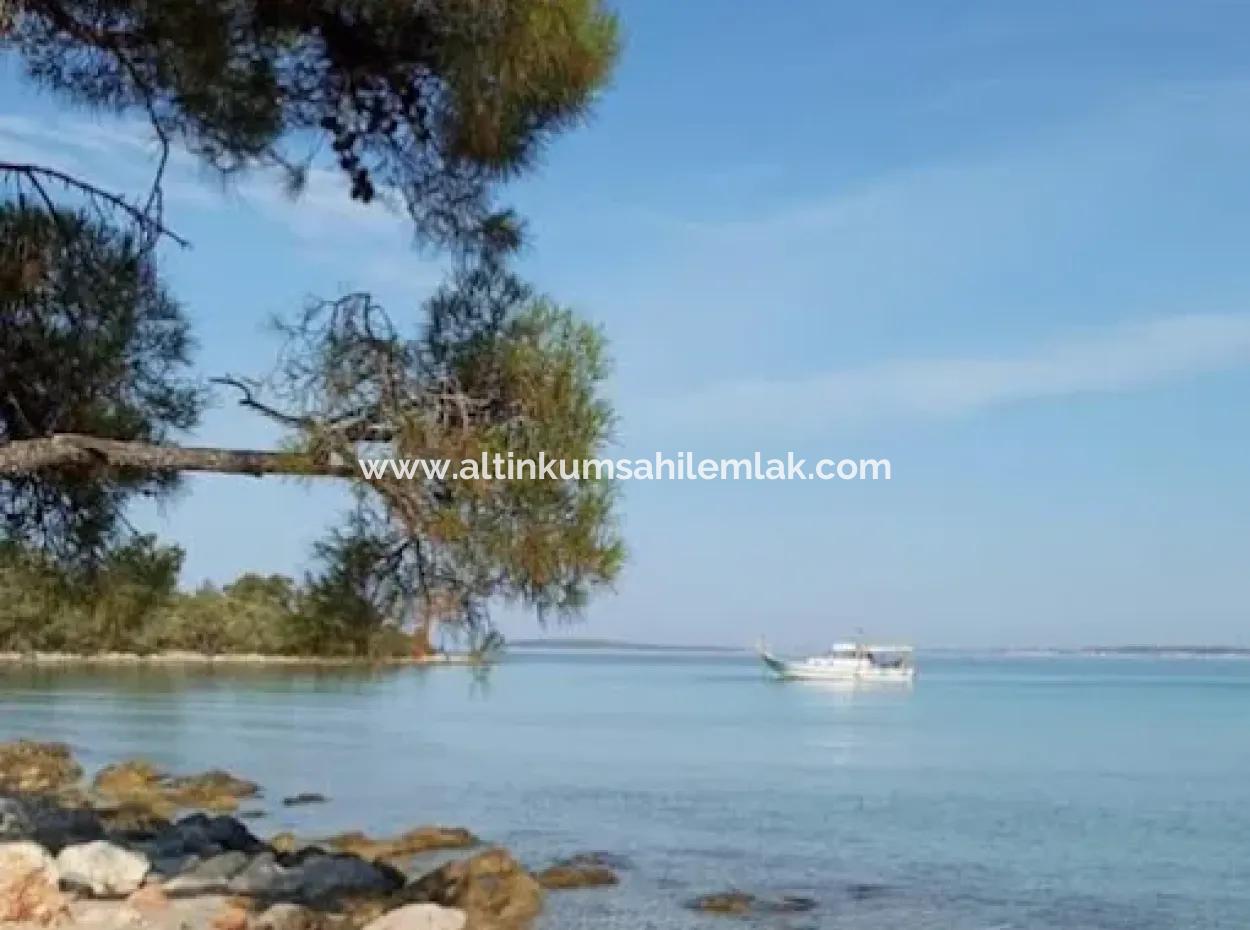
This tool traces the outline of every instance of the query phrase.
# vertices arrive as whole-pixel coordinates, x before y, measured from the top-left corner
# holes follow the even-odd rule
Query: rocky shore
[[[306,841],[287,834],[261,839],[233,811],[261,790],[255,783],[220,770],[183,776],[167,773],[140,759],[105,766],[88,783],[69,749],[61,744],[20,741],[0,745],[0,926],[14,930],[51,926],[147,930],[506,930],[524,927],[541,911],[546,891],[616,884],[616,863],[606,854],[579,854],[531,873],[506,849],[485,847],[463,827],[422,826],[382,839],[355,832]],[[433,868],[427,855],[435,851],[450,858]]]

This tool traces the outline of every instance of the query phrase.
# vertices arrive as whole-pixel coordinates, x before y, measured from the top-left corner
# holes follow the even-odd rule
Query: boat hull
[[[762,651],[761,658],[767,668],[782,679],[853,682],[912,682],[916,669],[912,666],[886,667],[875,665],[866,660],[858,660],[842,662],[819,661],[788,661]]]

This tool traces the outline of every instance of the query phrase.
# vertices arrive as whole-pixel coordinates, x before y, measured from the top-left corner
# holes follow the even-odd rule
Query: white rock
[[[150,864],[147,858],[138,853],[127,850],[105,841],[95,841],[66,847],[55,859],[63,881],[89,888],[94,895],[126,895],[136,890],[150,870]]]
[[[33,873],[39,873],[54,883],[60,879],[55,862],[50,854],[39,844],[27,841],[0,843],[0,876],[20,875],[29,875]]]
[[[419,903],[405,906],[389,912],[368,923],[363,930],[463,930],[467,919],[464,911],[456,908],[450,908],[431,903]]]

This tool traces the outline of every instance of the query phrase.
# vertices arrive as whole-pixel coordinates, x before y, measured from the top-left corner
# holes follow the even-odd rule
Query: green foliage
[[[568,311],[534,295],[499,263],[491,259],[467,266],[426,305],[427,327],[409,338],[398,331],[389,317],[364,294],[313,306],[288,332],[290,340],[282,368],[271,384],[286,421],[300,424],[290,442],[308,453],[331,454],[346,462],[370,453],[407,460],[492,461],[496,455],[570,462],[598,456],[612,429],[612,413],[601,391],[608,369],[602,335]],[[614,580],[624,555],[614,518],[615,488],[602,479],[517,476],[515,480],[423,476],[415,480],[393,474],[357,483],[357,507],[351,521],[320,554],[342,603],[368,605],[381,614],[479,626],[488,624],[486,609],[492,599],[517,600],[546,616],[573,617],[581,611],[591,591]]]
[[[150,257],[140,250],[135,238],[76,212],[50,212],[12,203],[0,203],[0,443],[65,433],[80,433],[112,439],[162,441],[196,423],[203,403],[201,393],[187,375],[191,342],[183,312],[157,279]],[[176,476],[157,473],[107,473],[82,468],[0,480],[0,538],[34,546],[63,561],[87,564],[102,558],[105,550],[119,540],[124,503],[135,494],[162,495],[172,491]]]
[[[0,651],[89,653],[118,652],[141,654],[175,651],[215,654],[376,657],[408,654],[412,642],[401,630],[352,595],[350,585],[340,571],[301,585],[286,576],[246,574],[220,589],[208,584],[189,594],[177,591],[176,581],[184,553],[176,547],[158,545],[153,537],[143,536],[111,551],[104,563],[90,573],[66,569],[40,554],[11,543],[0,546],[0,588],[6,595],[0,602]]]
[[[33,81],[96,109],[137,112],[150,120],[161,140],[179,142],[225,173],[262,163],[283,168],[297,189],[315,151],[328,146],[350,183],[351,196],[367,203],[379,192],[394,192],[413,218],[419,235],[440,243],[480,242],[483,236],[514,236],[516,225],[489,210],[490,184],[528,165],[545,140],[580,117],[608,76],[617,51],[617,23],[596,0],[50,0],[15,0],[14,24],[6,43],[19,52]]]

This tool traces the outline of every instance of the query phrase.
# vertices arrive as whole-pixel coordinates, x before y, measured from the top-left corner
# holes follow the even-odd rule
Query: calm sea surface
[[[572,852],[599,848],[628,856],[634,863],[619,888],[552,895],[542,928],[726,928],[725,920],[691,914],[681,903],[699,893],[733,887],[769,894],[803,894],[821,902],[815,913],[758,919],[755,925],[781,928],[1025,928],[1147,930],[1158,928],[1250,928],[1250,662],[1211,660],[923,657],[914,688],[847,692],[765,679],[752,661],[738,657],[531,655],[513,657],[484,677],[455,668],[389,671],[0,669],[0,736],[68,740],[88,767],[140,754],[179,771],[223,767],[263,783],[268,816],[253,825],[261,833],[292,829],[310,836],[353,827],[384,834],[431,821],[467,826],[535,865]],[[328,805],[284,810],[279,799],[302,790],[328,794]]]

